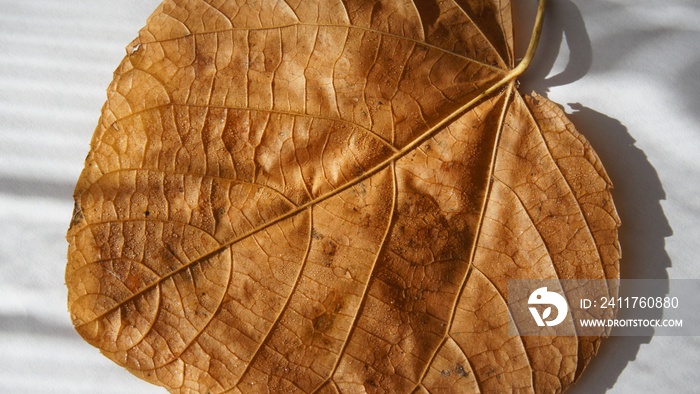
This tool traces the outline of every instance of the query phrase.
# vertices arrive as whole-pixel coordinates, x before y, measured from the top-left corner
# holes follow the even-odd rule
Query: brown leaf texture
[[[165,0],[152,15],[116,71],[75,192],[75,212],[68,234],[67,301],[76,330],[103,354],[141,378],[175,392],[399,392],[559,392],[572,385],[599,347],[600,337],[508,337],[507,280],[513,278],[619,278],[618,218],[610,195],[611,183],[595,153],[555,104],[540,96],[520,96],[513,81],[498,85],[514,67],[510,2],[503,0],[252,0]]]

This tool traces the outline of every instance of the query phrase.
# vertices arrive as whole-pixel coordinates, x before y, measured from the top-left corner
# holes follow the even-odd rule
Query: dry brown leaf
[[[618,278],[617,216],[609,192],[611,184],[595,153],[555,104],[540,96],[522,97],[506,78],[514,67],[510,3],[506,0],[455,1],[365,0],[166,0],[152,15],[117,70],[75,192],[76,210],[68,234],[67,299],[76,330],[103,354],[141,378],[176,392],[486,392],[563,390],[574,382],[598,347],[598,337],[509,337],[507,333],[506,283],[509,278]]]

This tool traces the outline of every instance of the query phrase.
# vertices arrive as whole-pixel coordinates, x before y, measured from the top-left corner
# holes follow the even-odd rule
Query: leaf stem
[[[541,35],[545,11],[547,4],[547,0],[539,0],[539,2],[535,22],[528,47],[524,56],[521,61],[508,75],[514,74],[514,78],[524,73],[529,66],[535,54]]]
[[[536,17],[528,47],[525,54],[520,63],[498,82],[487,89],[480,95],[476,99],[480,99],[492,93],[521,75],[526,71],[534,57],[541,36],[545,12],[548,0],[539,0]]]

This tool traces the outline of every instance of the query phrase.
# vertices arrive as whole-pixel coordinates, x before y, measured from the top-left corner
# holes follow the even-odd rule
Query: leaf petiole
[[[504,79],[506,83],[524,73],[529,66],[535,54],[541,36],[543,23],[547,0],[539,0],[535,22],[528,47],[524,56],[521,61]]]
[[[536,17],[528,47],[524,56],[518,65],[514,68],[499,81],[490,87],[465,106],[465,107],[473,105],[474,102],[478,101],[494,92],[515,79],[521,75],[526,71],[534,57],[541,36],[546,6],[548,0],[539,0]]]

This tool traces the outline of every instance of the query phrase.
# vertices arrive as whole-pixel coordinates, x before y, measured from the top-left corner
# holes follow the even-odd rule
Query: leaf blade
[[[488,266],[488,253],[517,244],[518,248],[500,254],[521,262],[520,251],[547,250],[541,261],[553,277],[619,275],[615,253],[617,223],[606,183],[596,186],[594,199],[584,186],[568,184],[567,198],[578,213],[559,212],[562,219],[585,216],[560,239],[551,238],[549,218],[533,209],[532,198],[544,195],[546,204],[564,197],[537,191],[537,179],[518,184],[516,158],[502,159],[510,153],[527,165],[542,159],[528,160],[527,138],[556,111],[520,97],[513,89],[510,20],[502,15],[510,3],[490,2],[487,14],[500,23],[469,20],[476,11],[468,4],[443,2],[432,8],[398,1],[358,2],[261,3],[258,9],[230,2],[213,8],[194,1],[166,1],[152,17],[118,69],[76,191],[76,214],[69,231],[68,300],[83,335],[109,357],[143,378],[176,391],[241,389],[263,382],[269,389],[301,391],[410,390],[444,386],[436,367],[460,378],[450,384],[485,390],[542,387],[565,389],[597,350],[598,338],[521,340],[518,346],[502,339],[497,329],[487,339],[518,361],[498,366],[465,348],[481,335],[468,330],[495,316],[483,315],[481,322],[464,318],[466,297],[478,287],[501,302],[472,304],[473,312],[497,314],[494,325],[505,318],[503,282],[513,270],[507,264]],[[580,177],[607,178],[586,142],[577,142],[594,171],[581,175],[555,140],[562,125],[546,126],[539,132],[551,157],[537,174],[560,168],[547,185],[559,185]],[[503,226],[504,213],[492,213],[494,201],[509,200],[528,218]],[[487,244],[494,235],[521,226],[536,235],[527,242],[503,234],[501,246]],[[550,371],[546,362],[554,349],[567,350],[561,371]],[[604,249],[583,258],[565,247],[568,241]],[[304,11],[339,6],[344,10],[323,21]],[[111,301],[76,301],[92,290],[115,296]],[[99,268],[96,261],[113,261],[114,270]],[[600,270],[576,262],[601,260]],[[159,303],[144,301],[157,292]]]

